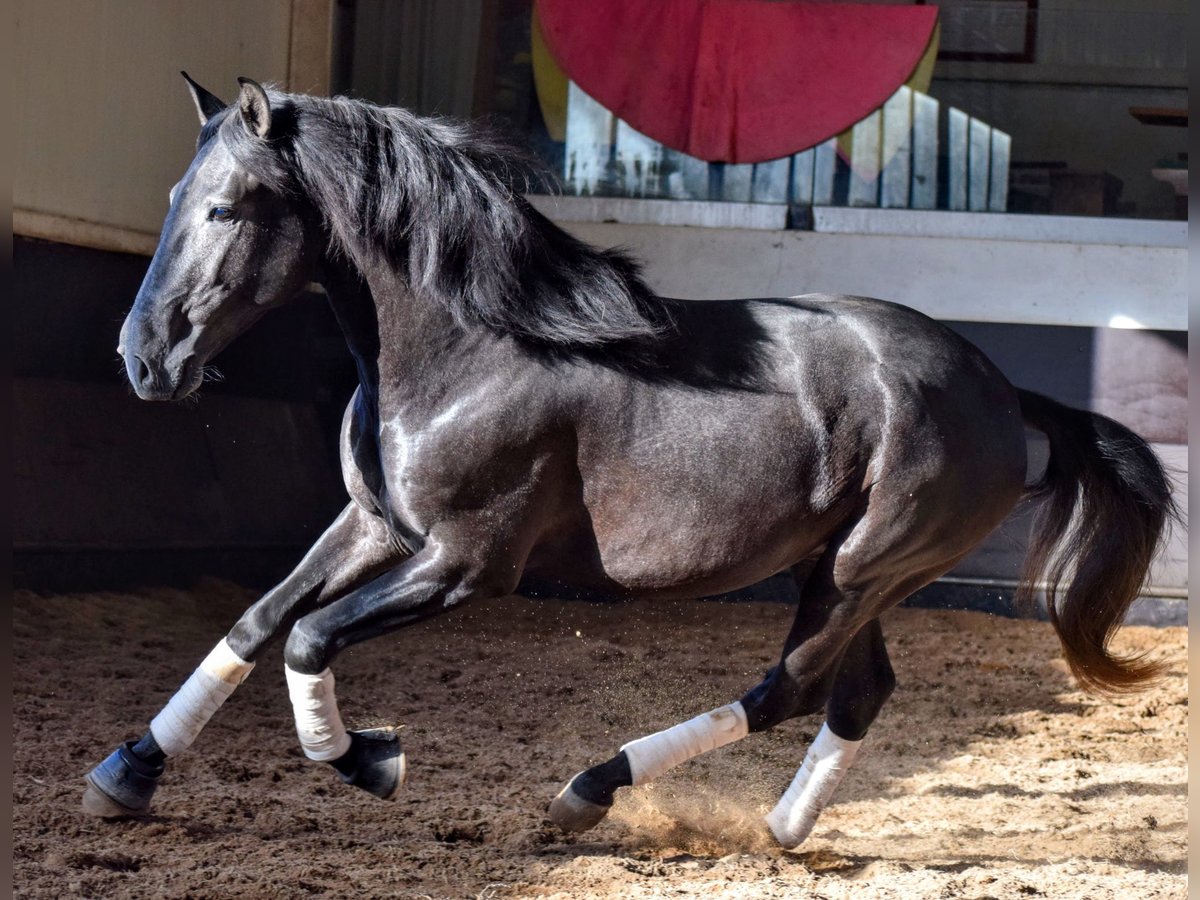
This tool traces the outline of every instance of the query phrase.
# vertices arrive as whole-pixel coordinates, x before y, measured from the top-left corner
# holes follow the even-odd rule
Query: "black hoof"
[[[337,769],[342,780],[385,800],[393,800],[398,793],[406,777],[406,758],[401,746],[398,734],[391,729],[372,729],[361,731],[350,731],[351,746],[345,755],[331,763]]]
[[[548,812],[551,822],[566,831],[585,831],[597,825],[607,814],[613,803],[616,789],[632,785],[632,775],[627,754],[623,751],[606,762],[592,767],[575,775],[553,800]]]
[[[560,792],[551,803],[548,812],[548,817],[553,824],[565,831],[574,832],[586,831],[596,826],[607,814],[611,806],[611,800],[607,803],[593,801],[582,796],[576,789],[576,784],[585,773],[581,773],[573,778]]]
[[[164,770],[164,765],[153,765],[138,758],[132,751],[135,741],[127,741],[85,776],[88,786],[83,797],[83,809],[90,814],[106,818],[116,818],[142,815],[147,812],[159,778]]]

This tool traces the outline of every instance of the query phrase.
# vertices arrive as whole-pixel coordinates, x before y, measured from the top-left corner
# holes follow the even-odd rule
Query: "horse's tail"
[[[1032,604],[1037,588],[1044,585],[1047,612],[1061,643],[1068,666],[1084,688],[1103,693],[1127,693],[1159,675],[1162,667],[1141,655],[1120,656],[1109,653],[1108,644],[1142,586],[1169,519],[1178,518],[1168,479],[1159,460],[1145,441],[1123,425],[1101,415],[1068,407],[1034,393],[1020,390],[1019,399],[1025,423],[1047,435],[1051,455],[1044,476],[1030,489],[1033,496],[1043,498],[1035,523],[1018,596],[1019,603]]]

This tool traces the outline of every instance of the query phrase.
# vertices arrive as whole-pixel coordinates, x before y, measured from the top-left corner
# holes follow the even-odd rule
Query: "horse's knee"
[[[284,658],[286,666],[296,672],[308,675],[318,675],[327,668],[331,659],[331,642],[328,636],[311,617],[305,617],[298,620],[291,628],[284,649]]]

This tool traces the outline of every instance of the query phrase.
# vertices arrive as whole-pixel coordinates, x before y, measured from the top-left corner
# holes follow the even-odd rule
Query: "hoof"
[[[125,743],[84,777],[88,785],[83,798],[83,810],[89,814],[105,818],[119,818],[143,815],[147,812],[160,775],[165,767],[151,765],[138,758],[132,751],[134,740]]]
[[[805,841],[811,831],[811,827],[798,835],[789,830],[786,820],[773,814],[765,815],[764,820],[775,839],[784,850],[795,850]]]
[[[585,799],[574,790],[574,784],[578,774],[559,793],[550,804],[548,815],[552,823],[565,831],[576,832],[586,831],[596,826],[608,814],[611,804],[601,804]]]
[[[394,800],[406,778],[406,760],[397,732],[389,729],[372,729],[361,731],[350,731],[351,747],[344,756],[332,762],[344,782],[356,786],[381,799]]]

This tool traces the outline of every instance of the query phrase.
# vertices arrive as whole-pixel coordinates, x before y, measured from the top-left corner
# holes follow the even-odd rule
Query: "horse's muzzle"
[[[168,371],[165,367],[148,365],[139,355],[133,354],[126,357],[126,372],[132,387],[140,400],[161,401],[179,400],[191,394],[199,385],[202,380],[202,367],[196,357],[189,357],[173,371]]]

